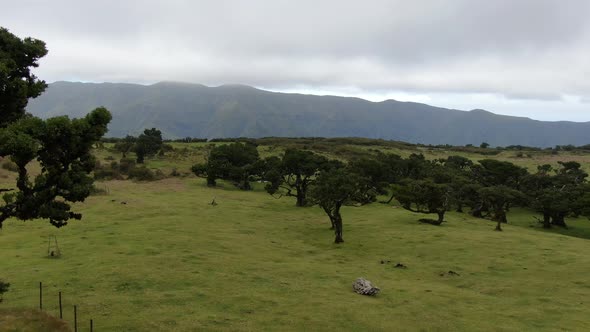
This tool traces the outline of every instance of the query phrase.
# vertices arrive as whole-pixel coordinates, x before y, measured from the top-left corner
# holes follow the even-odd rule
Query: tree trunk
[[[550,214],[546,212],[546,213],[543,214],[543,228],[551,228],[551,218]]]
[[[505,211],[502,209],[496,209],[498,210],[494,210],[494,212],[492,220],[497,221],[503,223],[507,223],[507,219]]]
[[[215,187],[216,185],[216,183],[215,178],[211,177],[208,176],[207,179],[207,186],[211,187]]]
[[[557,214],[553,215],[552,221],[552,225],[558,226],[560,227],[567,228],[567,224],[565,222],[565,213],[555,213]]]
[[[334,215],[334,219],[335,237],[335,242],[336,244],[344,242],[342,235],[343,232],[343,228],[342,219],[339,211],[335,211]]]
[[[395,195],[395,191],[393,191],[393,192],[388,200],[388,201],[385,202],[388,204],[390,204],[392,201]]]
[[[442,224],[443,220],[444,222],[444,217],[445,211],[439,212],[441,211],[437,212],[438,217],[437,224],[438,225]]]
[[[471,211],[471,215],[478,218],[482,218],[482,213],[483,205],[479,205]]]
[[[298,187],[296,197],[297,201],[296,202],[296,206],[301,207],[307,206],[306,205],[306,200],[305,193],[301,190]]]
[[[496,231],[502,231],[501,224],[502,222],[499,220],[498,219],[497,224],[495,230]]]

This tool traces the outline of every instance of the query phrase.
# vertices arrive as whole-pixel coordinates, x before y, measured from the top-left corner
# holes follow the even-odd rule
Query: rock
[[[367,280],[363,278],[358,278],[353,284],[353,290],[357,293],[363,295],[371,296],[375,296],[380,290],[379,288],[373,286],[370,281]]]

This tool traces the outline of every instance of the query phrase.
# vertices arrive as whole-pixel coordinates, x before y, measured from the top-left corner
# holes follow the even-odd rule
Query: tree
[[[137,140],[137,138],[133,136],[129,135],[126,136],[126,137],[120,140],[116,143],[115,144],[114,149],[117,151],[122,153],[122,158],[126,158],[126,154],[131,151],[134,147]]]
[[[89,196],[93,181],[89,174],[94,169],[95,159],[91,153],[92,146],[106,133],[112,115],[104,108],[97,108],[82,119],[70,119],[65,116],[43,120],[33,117],[25,117],[0,130],[0,157],[9,157],[17,165],[18,173],[16,188],[0,190],[7,192],[3,195],[4,205],[0,206],[0,229],[4,220],[13,217],[22,220],[28,220],[40,218],[47,219],[56,227],[64,226],[70,218],[80,219],[81,215],[71,211],[68,202],[82,202]],[[27,166],[35,159],[40,163],[41,171],[31,183]]]
[[[395,181],[395,176],[391,171],[391,167],[378,159],[360,158],[361,159],[354,160],[349,163],[349,169],[360,176],[365,179],[363,188],[360,188],[360,194],[359,199],[361,204],[367,204],[375,201],[378,195],[383,195],[388,193],[387,189],[392,182]]]
[[[207,178],[207,184],[210,186],[216,186],[216,179],[220,179],[232,181],[237,187],[243,190],[251,190],[250,179],[251,176],[259,174],[262,167],[256,145],[248,143],[244,144],[240,143],[232,143],[214,147],[210,152],[206,163],[196,164],[191,169],[197,176]]]
[[[60,227],[66,225],[69,219],[81,219],[81,214],[72,212],[69,203],[83,201],[90,193],[93,181],[89,174],[95,166],[95,160],[90,152],[93,146],[106,132],[112,115],[104,108],[97,108],[82,119],[71,120],[67,117],[58,117],[45,120],[25,115],[25,108],[29,98],[37,97],[45,90],[46,84],[30,73],[30,68],[38,66],[37,60],[47,53],[44,42],[26,37],[23,41],[10,33],[5,28],[0,28],[0,157],[8,157],[16,164],[17,172],[16,188],[0,188],[3,201],[0,206],[0,229],[5,220],[12,217],[25,221],[39,218],[48,219],[53,226]],[[35,159],[40,165],[40,171],[31,182],[27,167]]]
[[[135,144],[134,150],[135,150],[137,158],[137,163],[143,163],[146,156],[153,156],[161,149],[163,142],[162,138],[161,131],[155,128],[145,129],[143,134],[139,135]]]
[[[343,237],[343,225],[340,210],[344,203],[358,201],[360,190],[363,187],[366,180],[344,168],[333,168],[332,170],[321,172],[313,184],[309,194],[312,202],[319,205],[329,217],[332,227],[335,232],[335,243],[340,243],[344,242]]]
[[[480,145],[480,148],[485,149],[489,147],[490,145],[490,144],[486,142],[482,142]]]
[[[325,157],[315,154],[310,151],[306,151],[295,149],[287,149],[282,158],[272,157],[266,159],[267,170],[264,177],[268,182],[265,188],[268,193],[272,195],[296,197],[296,206],[301,207],[308,205],[307,194],[310,186],[319,172],[326,169],[330,163]]]
[[[501,223],[507,223],[506,212],[509,207],[513,204],[526,203],[526,196],[519,191],[504,185],[496,185],[498,186],[493,186],[481,188],[478,192],[484,203],[488,205],[492,211],[492,220],[497,221],[496,231],[502,231]]]
[[[414,180],[408,179],[399,187],[396,193],[396,198],[404,209],[414,212],[421,213],[436,213],[438,217],[436,221],[428,222],[439,226],[444,220],[444,213],[449,210],[451,206],[450,189],[448,185],[436,183],[432,179],[420,180]]]
[[[36,98],[44,91],[47,86],[45,82],[39,79],[31,73],[31,68],[38,67],[38,60],[47,54],[47,50],[44,42],[36,39],[30,38],[21,39],[8,31],[7,29],[0,27],[0,128],[6,127],[11,123],[25,116],[25,110],[29,98]]]
[[[581,169],[581,165],[576,162],[559,162],[560,168],[555,170],[549,165],[543,165],[538,167],[537,173],[525,177],[522,182],[524,190],[529,197],[531,207],[536,211],[543,214],[543,218],[542,222],[544,228],[551,228],[553,225],[562,227],[566,227],[565,218],[568,215],[578,215],[584,207],[581,200],[587,190],[585,183],[585,178],[589,175]],[[555,174],[551,174],[553,170]]]

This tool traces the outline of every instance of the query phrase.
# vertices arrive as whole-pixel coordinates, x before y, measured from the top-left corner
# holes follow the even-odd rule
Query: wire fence
[[[78,306],[73,292],[64,292],[56,285],[52,285],[39,282],[38,284],[15,287],[13,283],[3,297],[5,305],[12,302],[23,304],[27,307],[38,309],[52,316],[57,317],[67,322],[73,330],[75,332],[89,331],[93,332],[95,327],[91,312],[86,308]]]

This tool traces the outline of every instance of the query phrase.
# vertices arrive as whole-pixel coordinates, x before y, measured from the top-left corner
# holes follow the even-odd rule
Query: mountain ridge
[[[412,143],[461,145],[487,142],[494,146],[523,145],[543,147],[568,144],[581,145],[590,143],[590,122],[546,121],[497,114],[481,109],[466,111],[443,108],[415,102],[402,102],[391,99],[375,102],[355,97],[327,96],[294,93],[272,92],[241,84],[227,84],[211,87],[200,84],[177,82],[160,82],[149,85],[126,83],[87,83],[59,81],[49,84],[45,93],[29,102],[28,111],[43,118],[62,115],[80,117],[96,107],[105,105],[113,114],[113,120],[109,128],[108,136],[119,137],[129,134],[136,135],[145,128],[158,127],[167,138],[192,137],[214,138],[227,137],[261,137],[268,136],[301,137],[305,136],[340,137],[352,136],[398,140]]]

